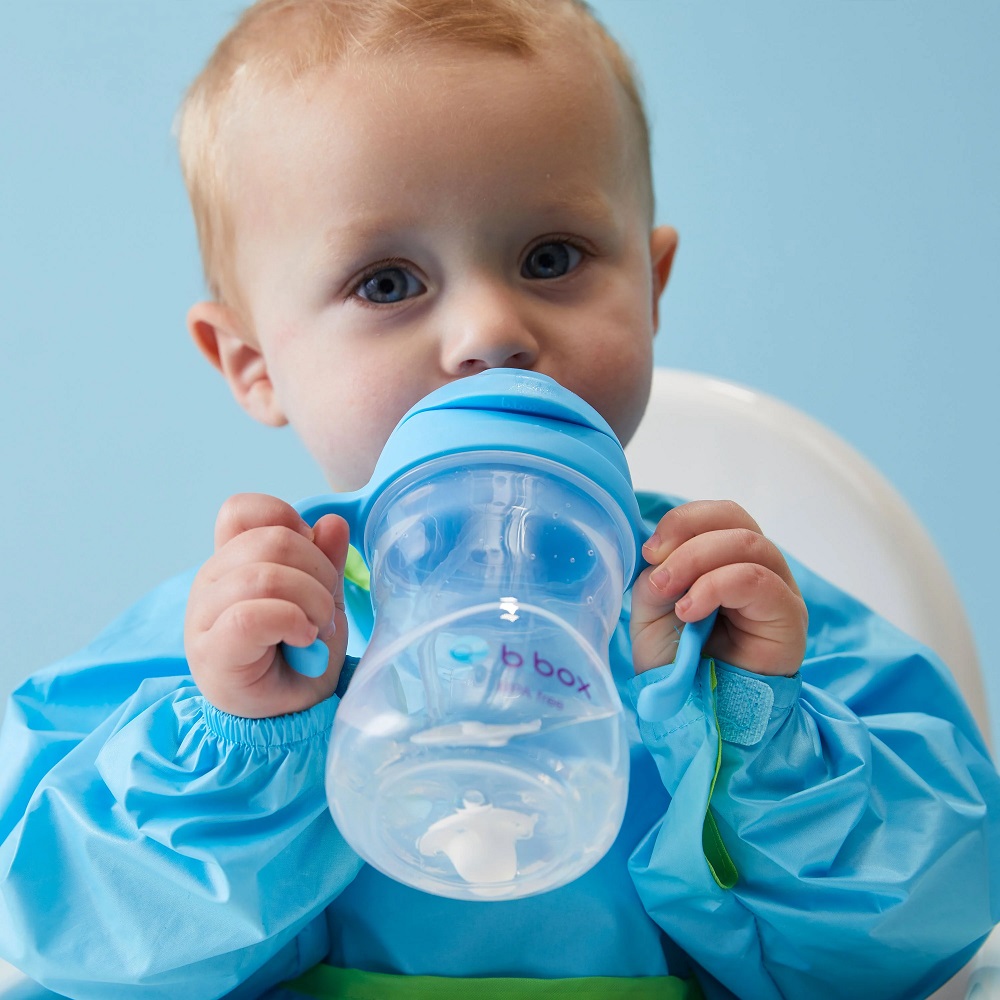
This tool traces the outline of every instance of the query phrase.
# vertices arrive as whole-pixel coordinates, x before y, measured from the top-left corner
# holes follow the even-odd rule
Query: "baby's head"
[[[582,4],[572,0],[265,0],[245,13],[192,87],[178,120],[181,153],[213,300],[194,305],[188,321],[195,339],[225,376],[241,405],[265,424],[292,423],[337,490],[363,485],[393,425],[415,401],[444,383],[493,366],[521,367],[544,371],[591,402],[627,441],[641,417],[648,396],[657,300],[668,276],[677,235],[668,228],[653,229],[647,126],[628,61]]]

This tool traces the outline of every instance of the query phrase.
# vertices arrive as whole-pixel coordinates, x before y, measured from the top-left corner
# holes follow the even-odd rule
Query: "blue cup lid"
[[[424,397],[403,416],[385,444],[369,483],[354,493],[313,497],[296,506],[309,524],[331,511],[342,515],[350,522],[352,543],[365,555],[364,530],[368,514],[380,494],[401,476],[420,465],[450,455],[483,452],[506,452],[535,456],[571,469],[607,494],[623,513],[631,531],[635,557],[626,551],[629,586],[642,564],[640,551],[647,534],[640,515],[622,446],[610,426],[591,405],[546,375],[525,370],[497,368],[448,383]]]

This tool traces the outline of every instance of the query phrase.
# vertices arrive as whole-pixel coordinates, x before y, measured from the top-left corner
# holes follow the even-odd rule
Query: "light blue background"
[[[657,361],[738,379],[798,405],[841,433],[883,470],[921,516],[940,546],[969,608],[987,674],[994,720],[1000,720],[1000,677],[995,668],[998,539],[996,446],[1000,363],[1000,73],[997,69],[1000,5],[993,0],[682,0],[596,0],[597,9],[635,57],[644,81],[654,129],[659,216],[681,230],[681,250],[664,307]],[[3,476],[0,688],[81,644],[146,589],[209,555],[215,514],[226,495],[243,490],[272,492],[293,499],[322,490],[322,480],[289,432],[260,428],[241,412],[187,338],[184,312],[202,291],[194,237],[170,134],[172,116],[185,87],[241,5],[235,0],[4,0],[0,38],[0,468]]]

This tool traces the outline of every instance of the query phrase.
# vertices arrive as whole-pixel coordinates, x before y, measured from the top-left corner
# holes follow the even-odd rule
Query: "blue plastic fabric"
[[[766,723],[757,742],[725,742],[710,808],[740,877],[729,891],[713,880],[702,850],[702,830],[720,742],[708,661],[702,661],[691,696],[674,718],[641,725],[632,711],[632,793],[622,830],[608,855],[584,877],[552,893],[506,903],[467,903],[420,894],[362,865],[340,838],[326,809],[322,781],[326,739],[338,697],[301,714],[259,721],[234,718],[207,706],[190,680],[182,650],[183,611],[192,575],[170,581],[130,610],[84,651],[28,679],[10,701],[0,745],[0,954],[55,991],[82,998],[193,998],[261,996],[320,961],[375,971],[456,976],[686,976],[693,966],[708,997],[920,997],[960,968],[1000,914],[1000,781],[952,680],[931,653],[807,570],[792,564],[811,611],[807,658],[794,678],[749,678],[772,692]],[[611,644],[613,670],[627,705],[667,667],[632,678],[625,612]],[[371,618],[365,592],[348,584],[352,654],[361,653]],[[644,497],[643,512],[655,523],[669,503]],[[719,688],[745,672],[716,662]],[[767,701],[752,683],[758,716]]]

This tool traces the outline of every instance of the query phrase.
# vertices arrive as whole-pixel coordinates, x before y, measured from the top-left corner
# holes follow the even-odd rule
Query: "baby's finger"
[[[259,669],[262,675],[270,666],[274,648],[282,641],[302,646],[309,645],[318,635],[318,628],[295,603],[273,598],[264,598],[242,601],[226,609],[202,638],[201,645],[218,652],[205,657],[207,662],[227,665],[231,669]]]
[[[783,634],[788,624],[798,630],[806,619],[805,605],[800,596],[792,591],[777,574],[756,563],[739,563],[721,567],[698,578],[687,593],[674,606],[674,613],[684,622],[700,621],[717,608],[742,627],[750,628],[758,634],[764,634],[770,627]]]
[[[286,526],[264,526],[246,530],[235,536],[212,556],[203,569],[206,581],[217,581],[240,566],[251,564],[274,564],[290,566],[316,578],[323,586],[332,591],[337,586],[339,573],[322,548],[305,536]]]
[[[314,544],[326,557],[335,574],[330,586],[339,609],[344,610],[343,574],[347,558],[349,543],[349,526],[343,518],[334,514],[328,514],[319,519],[314,526]]]
[[[634,615],[630,622],[634,668],[637,673],[672,662],[675,658],[676,651],[684,624],[672,611],[661,615],[638,617]]]
[[[283,644],[280,651],[285,661],[294,671],[308,678],[322,677],[330,664],[342,660],[347,640],[347,625],[343,575],[349,544],[349,527],[344,519],[338,515],[330,514],[319,519],[314,526],[315,547],[320,548],[337,571],[335,584],[329,597],[333,611],[328,624],[320,630],[319,639],[306,648],[300,648],[290,643]]]
[[[227,609],[248,601],[270,599],[291,603],[301,608],[306,617],[325,636],[331,634],[336,608],[335,600],[331,590],[313,576],[296,568],[273,563],[249,563],[236,566],[209,587],[204,589],[196,610],[192,609],[192,625],[197,630],[208,631]]]
[[[707,654],[759,673],[791,676],[799,669],[804,655],[809,614],[801,597],[791,591],[777,575],[757,564],[737,564],[723,567],[701,577],[675,606],[675,613],[685,622],[702,620],[716,608],[721,608],[720,617],[705,648]]]
[[[730,500],[701,500],[683,504],[667,512],[660,520],[654,534],[643,546],[643,556],[649,564],[662,563],[669,554],[691,539],[706,532],[730,529],[743,529],[762,534],[761,530],[754,519],[739,505]]]
[[[748,620],[759,623],[776,621],[786,614],[795,597],[783,580],[775,573],[760,564],[742,563],[725,565],[701,576],[694,582],[686,595],[675,603],[674,610],[678,617],[685,622],[700,620],[717,608],[739,611]]]
[[[215,548],[220,549],[237,536],[252,529],[271,526],[286,527],[303,535],[311,541],[313,535],[312,530],[291,505],[275,497],[266,494],[244,493],[235,495],[226,500],[217,517],[215,529]]]
[[[799,593],[798,586],[782,553],[772,542],[757,532],[748,528],[735,528],[708,531],[684,542],[650,573],[650,585],[667,601],[686,592],[702,576],[729,564],[757,564],[774,573],[795,593]]]

